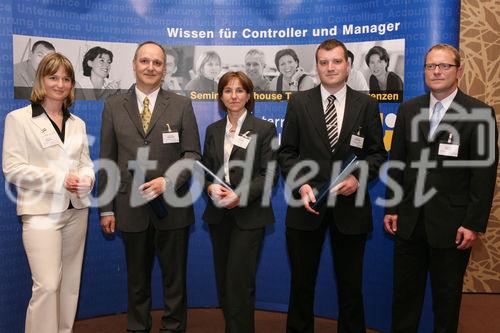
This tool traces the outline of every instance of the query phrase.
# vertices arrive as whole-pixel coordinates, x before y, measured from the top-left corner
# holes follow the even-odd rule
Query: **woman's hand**
[[[120,87],[120,81],[110,80],[104,82],[103,89],[119,89]]]
[[[231,209],[239,205],[240,199],[233,191],[221,185],[217,184],[212,184],[208,186],[207,191],[212,200],[217,207],[223,207],[229,209]]]
[[[298,67],[292,77],[290,81],[289,85],[293,91],[297,90],[298,92],[299,88],[299,80],[301,77],[301,76],[305,74],[305,71],[300,67]],[[293,86],[293,90],[292,88]]]
[[[222,198],[220,202],[222,206],[228,209],[230,209],[234,208],[238,206],[240,202],[240,199],[238,195],[233,191],[226,189],[228,192],[228,194],[223,198]]]
[[[67,190],[71,193],[76,194],[79,198],[86,196],[91,191],[93,184],[92,179],[88,176],[79,177],[75,174],[70,172],[66,176],[64,185]]]
[[[70,172],[65,176],[64,187],[71,193],[76,193],[78,188],[79,178],[76,174]]]
[[[83,177],[79,179],[76,192],[79,198],[84,197],[89,194],[92,189],[93,185],[92,178],[88,176],[83,176]]]

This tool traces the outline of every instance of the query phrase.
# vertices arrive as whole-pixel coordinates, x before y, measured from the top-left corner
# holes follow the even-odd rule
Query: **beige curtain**
[[[494,107],[496,112],[497,120],[497,127],[500,117],[500,24],[499,20],[500,14],[500,0],[461,0],[461,9],[460,49],[465,72],[459,83],[460,89]],[[464,284],[464,292],[493,293],[500,293],[500,178],[497,171],[497,183],[494,200],[487,231],[474,246]]]

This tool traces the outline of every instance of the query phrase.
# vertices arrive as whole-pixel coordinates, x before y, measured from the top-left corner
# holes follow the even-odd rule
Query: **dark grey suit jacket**
[[[345,109],[343,122],[338,141],[333,153],[329,144],[321,96],[320,85],[310,90],[295,93],[288,104],[282,135],[282,140],[278,155],[280,166],[285,178],[296,164],[302,161],[315,161],[319,167],[319,173],[307,183],[315,189],[319,189],[325,182],[330,181],[334,161],[344,161],[353,153],[368,163],[369,171],[369,181],[377,177],[379,168],[386,159],[387,154],[383,142],[383,133],[377,101],[371,97],[347,87]],[[337,226],[343,234],[359,234],[366,233],[372,230],[372,215],[370,199],[366,190],[363,206],[355,207],[355,200],[356,192],[349,196],[338,196],[336,204],[332,211]],[[287,212],[286,223],[288,227],[301,230],[313,230],[319,227],[326,211],[326,205],[322,205],[319,216],[307,212],[303,207],[289,207]],[[359,131],[364,138],[363,149],[356,148],[350,145],[351,136]],[[296,199],[300,198],[298,191],[302,183],[291,192]],[[304,168],[299,175],[306,174]]]
[[[138,147],[150,147],[148,159],[157,162],[156,167],[146,172],[146,180],[150,180],[164,175],[167,170],[177,161],[181,159],[200,159],[200,149],[198,128],[190,99],[160,89],[154,108],[150,125],[147,134],[143,131],[134,86],[126,94],[112,96],[106,100],[102,116],[100,154],[100,158],[110,160],[117,164],[120,174],[120,180],[117,194],[113,201],[100,204],[100,212],[114,212],[116,219],[117,228],[122,231],[135,232],[146,230],[151,220],[159,230],[167,230],[180,228],[194,223],[194,214],[189,189],[190,172],[184,172],[176,179],[175,184],[169,184],[166,195],[171,191],[175,191],[179,197],[186,195],[186,202],[191,203],[185,207],[173,207],[167,204],[168,216],[160,220],[156,218],[149,204],[144,204],[138,207],[131,207],[130,200],[132,192],[137,190],[136,186],[132,184],[133,175],[129,169],[129,161],[136,160]],[[107,185],[114,186],[108,174],[99,170],[99,195],[103,193]],[[179,135],[179,143],[163,143],[163,133],[168,131],[167,123],[172,131],[177,131]]]
[[[244,161],[247,157],[247,152],[251,150],[251,145],[255,145],[255,157],[252,164],[252,173],[250,182],[242,184],[243,168],[236,167],[229,169],[231,185],[235,187],[240,186],[241,191],[248,191],[248,206],[232,208],[233,215],[240,229],[255,229],[274,223],[274,216],[270,200],[272,187],[266,188],[266,177],[273,177],[268,180],[274,185],[277,178],[276,163],[276,151],[271,148],[272,141],[276,136],[276,128],[272,123],[259,119],[248,113],[242,125],[240,133],[249,132],[249,136],[256,135],[250,142],[248,148],[244,149],[235,145],[230,156],[230,161]],[[224,154],[224,140],[227,117],[212,124],[207,128],[203,156],[203,162],[212,172],[217,173],[223,168]],[[202,218],[209,224],[216,224],[220,222],[228,210],[223,208],[217,208],[210,199]],[[268,206],[261,206],[263,196],[269,202]]]
[[[419,96],[400,105],[393,136],[390,156],[391,160],[404,162],[406,166],[403,170],[393,168],[389,170],[389,174],[403,189],[403,199],[399,204],[386,210],[386,214],[398,214],[398,225],[397,234],[406,239],[410,237],[419,219],[423,218],[429,244],[437,248],[456,247],[455,240],[457,229],[461,226],[479,232],[485,231],[492,203],[498,159],[497,132],[494,109],[484,103],[465,94],[459,90],[451,106],[446,112],[441,122],[458,130],[459,138],[452,134],[452,142],[459,145],[458,157],[442,156],[438,154],[440,143],[448,141],[450,131],[446,129],[437,132],[434,140],[428,141],[429,121],[418,122],[417,141],[413,142],[411,137],[412,121],[423,112],[423,118],[428,119],[428,111],[430,100],[430,94]],[[436,167],[426,170],[424,188],[426,192],[433,188],[438,191],[430,200],[420,206],[415,205],[415,185],[417,181],[417,169],[409,166],[411,162],[420,160],[421,152],[426,149],[429,151],[429,160],[436,163]],[[469,165],[462,167],[443,167],[443,161],[474,161],[485,160],[492,143],[485,138],[491,134],[484,119],[491,121],[494,125],[495,136],[492,165],[485,167],[476,167]],[[474,111],[482,115],[483,122],[468,118]],[[395,194],[389,186],[386,196],[390,200]],[[481,153],[478,146],[484,142],[485,153]],[[486,131],[479,133],[481,127]]]

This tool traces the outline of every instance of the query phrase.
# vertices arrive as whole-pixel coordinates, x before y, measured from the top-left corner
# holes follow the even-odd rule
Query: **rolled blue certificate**
[[[229,184],[228,184],[214,173],[203,164],[199,161],[198,160],[194,162],[194,165],[202,169],[208,177],[213,183],[215,183],[219,184],[232,191],[233,190]]]

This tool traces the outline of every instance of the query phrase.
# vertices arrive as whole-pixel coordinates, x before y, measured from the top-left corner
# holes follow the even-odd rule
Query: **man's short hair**
[[[138,52],[141,47],[148,44],[152,44],[158,46],[162,51],[164,60],[163,58],[164,63],[166,60],[166,53],[164,48],[163,47],[163,46],[156,42],[152,41],[148,40],[150,41],[145,41],[139,44],[136,49],[133,60],[135,61],[137,58]]]
[[[344,58],[347,62],[348,56],[347,49],[345,45],[345,44],[338,40],[334,39],[330,39],[323,41],[318,47],[315,55],[316,61],[317,64],[318,60],[318,53],[320,49],[323,49],[328,51],[333,49],[337,47],[341,47],[343,49],[344,53]]]
[[[444,43],[440,43],[433,46],[429,49],[425,55],[424,60],[424,65],[426,62],[426,60],[429,53],[434,50],[447,50],[451,52],[454,56],[455,66],[456,64],[459,68],[461,65],[461,57],[459,51],[453,46],[449,44]]]
[[[54,51],[55,51],[55,48],[52,43],[49,42],[44,40],[40,40],[36,42],[35,42],[32,47],[31,50],[32,53],[35,52],[35,51],[38,46],[42,46],[49,50]]]
[[[253,56],[257,58],[263,67],[266,65],[265,59],[265,55],[263,51],[258,49],[251,49],[246,53],[245,58],[249,56]]]

